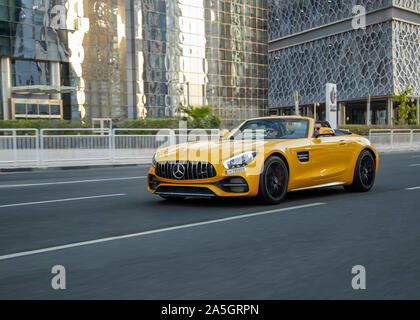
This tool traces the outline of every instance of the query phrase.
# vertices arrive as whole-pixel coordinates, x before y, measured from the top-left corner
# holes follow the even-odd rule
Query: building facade
[[[420,2],[416,0],[336,0],[332,1],[316,0],[269,0],[269,103],[270,113],[291,114],[294,110],[294,91],[298,90],[300,113],[310,115],[315,111],[318,118],[325,119],[325,83],[337,83],[338,115],[339,124],[349,123],[354,124],[391,124],[394,113],[391,94],[403,92],[408,85],[413,89],[413,99],[420,97]],[[370,109],[370,117],[367,116],[367,103],[369,95],[371,100]]]
[[[267,0],[85,0],[0,0],[1,119],[52,117],[71,119],[111,118],[115,120],[168,117],[178,116],[181,106],[196,106],[209,105],[226,122],[234,123],[250,117],[264,115],[268,105],[268,83]]]

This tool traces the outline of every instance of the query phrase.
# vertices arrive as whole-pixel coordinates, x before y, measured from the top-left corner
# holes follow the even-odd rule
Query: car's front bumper
[[[252,197],[258,194],[260,171],[256,166],[245,167],[244,171],[228,174],[226,169],[221,165],[215,165],[216,172],[216,176],[208,179],[190,180],[183,180],[167,179],[157,176],[154,167],[150,168],[147,178],[147,187],[149,192],[163,196],[198,197]]]

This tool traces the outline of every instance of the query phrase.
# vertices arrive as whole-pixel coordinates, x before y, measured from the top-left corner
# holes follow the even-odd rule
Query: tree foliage
[[[412,88],[407,87],[404,92],[398,95],[393,93],[393,102],[397,104],[397,109],[396,107],[397,114],[397,118],[393,118],[394,123],[398,125],[415,124],[417,123],[416,112],[416,106],[411,100],[408,96],[413,92]]]
[[[212,110],[210,106],[204,106],[200,107],[193,107],[181,108],[183,112],[184,112],[194,119],[202,119],[207,117],[211,115],[212,114]]]
[[[212,106],[191,107],[181,107],[180,110],[188,115],[190,119],[184,119],[188,121],[188,126],[195,128],[219,128],[221,124],[220,117],[212,112]]]

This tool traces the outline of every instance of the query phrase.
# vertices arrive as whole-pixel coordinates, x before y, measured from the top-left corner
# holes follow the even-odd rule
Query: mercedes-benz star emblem
[[[182,179],[184,177],[185,173],[185,168],[183,164],[178,163],[176,164],[175,164],[172,170],[172,173],[175,179],[176,178],[178,180]]]

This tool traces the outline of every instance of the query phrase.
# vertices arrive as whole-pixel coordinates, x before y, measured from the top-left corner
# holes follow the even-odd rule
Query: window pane
[[[15,114],[26,114],[26,108],[25,104],[16,103],[15,106]]]
[[[27,107],[28,112],[26,113],[33,115],[38,114],[37,109],[37,105],[35,104],[28,104]]]
[[[39,107],[39,114],[42,115],[48,115],[49,113],[49,105],[45,104],[40,104]]]
[[[51,105],[51,115],[60,115],[60,105]]]

